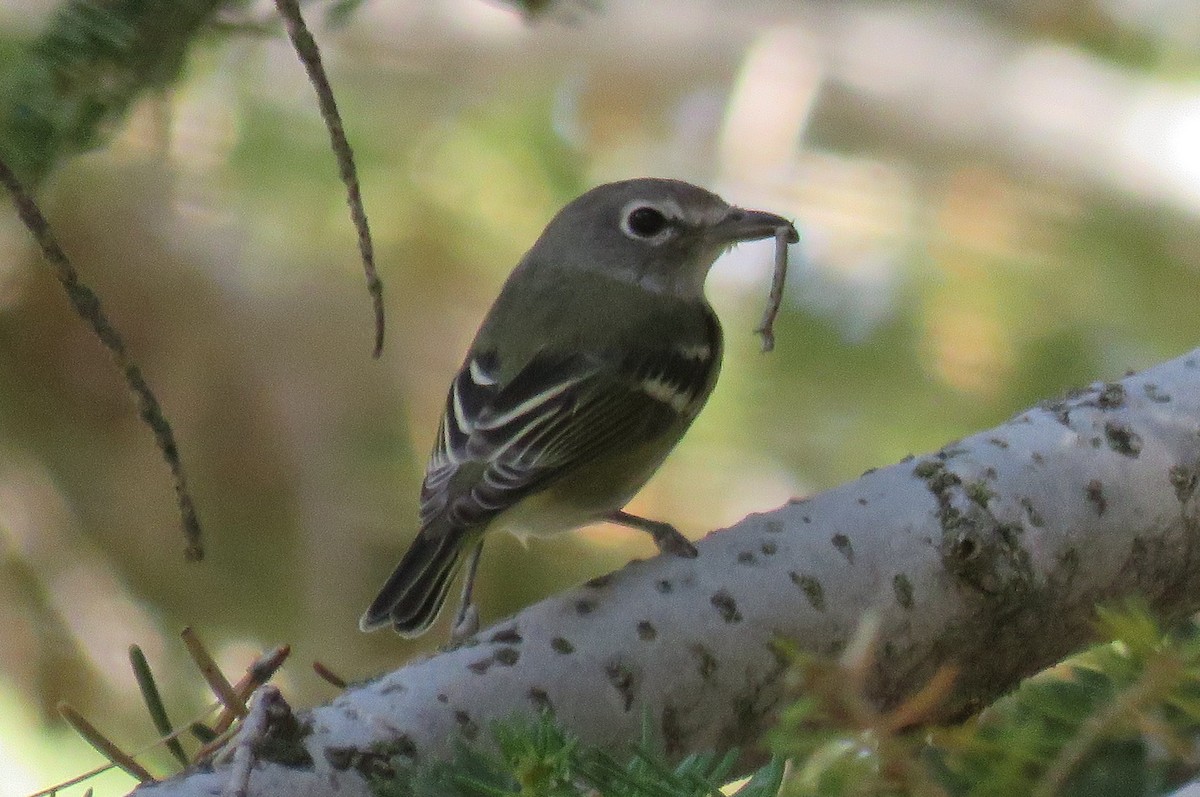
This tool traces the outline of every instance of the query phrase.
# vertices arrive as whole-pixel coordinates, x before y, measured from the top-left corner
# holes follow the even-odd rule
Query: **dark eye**
[[[662,212],[652,207],[644,206],[633,209],[626,218],[626,228],[628,232],[635,236],[643,238],[650,238],[655,236],[667,227],[668,221]]]

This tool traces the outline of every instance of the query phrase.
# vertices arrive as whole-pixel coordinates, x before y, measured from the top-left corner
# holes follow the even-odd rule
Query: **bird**
[[[599,185],[567,203],[551,220],[505,282],[450,385],[420,494],[419,532],[360,620],[363,632],[390,626],[403,637],[420,637],[438,617],[455,576],[465,564],[467,572],[451,638],[471,633],[472,591],[486,532],[498,529],[543,536],[606,520],[649,533],[662,553],[695,558],[694,545],[670,524],[629,514],[623,508],[655,472],[698,415],[717,382],[723,351],[722,327],[705,294],[705,278],[716,259],[736,243],[772,237],[783,227],[790,243],[799,240],[794,224],[779,215],[736,207],[704,188],[673,179],[639,178]]]

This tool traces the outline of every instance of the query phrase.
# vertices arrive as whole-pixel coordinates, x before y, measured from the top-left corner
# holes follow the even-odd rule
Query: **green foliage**
[[[1036,797],[1135,796],[1165,793],[1195,772],[1200,762],[1191,740],[1200,728],[1200,634],[1195,623],[1168,635],[1142,607],[1135,606],[1099,612],[1099,631],[1111,641],[1035,677],[963,725],[930,731],[906,729],[907,720],[919,714],[912,707],[931,708],[928,697],[945,691],[929,687],[889,714],[873,714],[862,690],[861,668],[853,664],[797,660],[798,675],[806,694],[785,711],[771,742],[776,752],[794,760],[796,766],[784,792],[790,795],[895,795],[973,797],[1032,795]]]
[[[668,764],[664,755],[647,737],[634,747],[626,760],[583,744],[557,726],[548,714],[530,722],[515,721],[492,728],[492,746],[459,744],[453,759],[415,766],[391,778],[374,780],[372,788],[377,797],[578,797],[600,794],[609,797],[706,797],[720,793],[720,786],[730,779],[739,754],[733,750],[721,755],[692,755],[675,765]],[[783,759],[773,759],[735,792],[738,797],[772,797],[777,793],[783,776]]]
[[[744,797],[844,797],[855,794],[885,797],[1089,797],[1142,797],[1167,793],[1200,769],[1200,757],[1192,740],[1200,730],[1200,629],[1194,624],[1168,634],[1138,605],[1116,611],[1100,610],[1098,627],[1109,642],[1039,675],[962,725],[932,730],[920,727],[953,690],[953,669],[942,670],[904,704],[884,713],[873,708],[865,690],[874,649],[868,633],[841,662],[822,661],[791,649],[795,682],[802,695],[783,711],[769,741],[775,757],[732,793]],[[421,764],[373,784],[377,797],[577,797],[709,797],[737,775],[737,750],[688,757],[672,766],[647,731],[627,755],[619,756],[584,745],[544,715],[535,721],[515,721],[493,727],[491,745],[460,744],[452,760]]]
[[[62,5],[43,34],[0,77],[0,153],[21,177],[32,184],[42,179],[61,157],[98,146],[120,125],[132,103],[148,90],[165,88],[176,82],[194,37],[222,6],[239,4],[220,0],[119,0],[102,4],[85,0],[73,0]]]

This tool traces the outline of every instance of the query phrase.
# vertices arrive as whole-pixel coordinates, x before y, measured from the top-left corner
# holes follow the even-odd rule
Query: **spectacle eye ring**
[[[644,239],[653,239],[663,232],[669,225],[669,220],[663,212],[651,206],[642,205],[634,208],[628,212],[622,222],[622,230],[632,238]]]

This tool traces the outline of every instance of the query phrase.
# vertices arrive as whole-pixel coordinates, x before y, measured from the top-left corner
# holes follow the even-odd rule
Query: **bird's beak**
[[[780,216],[762,211],[748,210],[732,206],[725,215],[709,229],[709,236],[715,241],[725,245],[774,237],[780,227],[788,229],[788,243],[796,243],[800,239],[792,222]]]

